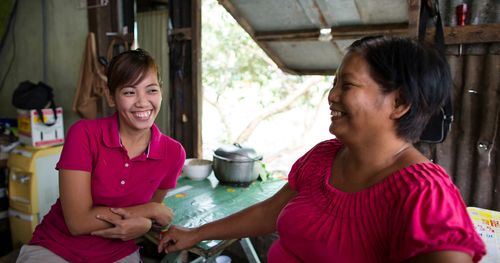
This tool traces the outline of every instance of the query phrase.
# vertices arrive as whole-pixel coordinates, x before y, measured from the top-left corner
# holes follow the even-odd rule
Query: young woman
[[[428,120],[450,94],[451,82],[449,68],[443,57],[433,50],[422,46],[408,39],[373,37],[355,41],[350,47],[338,71],[328,98],[331,112],[330,131],[336,138],[318,144],[296,161],[291,170],[288,183],[271,198],[226,218],[192,229],[174,226],[170,228],[161,241],[158,248],[167,252],[188,248],[202,240],[238,238],[265,234],[277,230],[279,236],[268,252],[268,262],[341,262],[352,263],[365,262],[478,262],[485,253],[485,246],[475,230],[459,192],[443,168],[433,163],[411,145],[418,140]]]
[[[140,255],[134,239],[146,233],[154,222],[164,226],[171,222],[173,215],[171,209],[161,204],[168,189],[174,188],[185,159],[185,151],[178,142],[160,132],[154,121],[160,109],[162,98],[162,93],[158,75],[158,69],[153,59],[143,49],[123,52],[111,61],[108,71],[108,86],[117,112],[111,117],[94,120],[80,120],[69,129],[64,147],[57,167],[59,174],[60,197],[35,231],[29,245],[22,248],[17,262],[140,262]]]

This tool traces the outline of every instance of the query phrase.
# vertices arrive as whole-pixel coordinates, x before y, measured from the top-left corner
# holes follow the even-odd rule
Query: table
[[[206,179],[201,181],[193,181],[184,177],[179,178],[176,189],[170,190],[164,200],[164,204],[173,209],[174,213],[174,217],[173,224],[186,227],[196,227],[209,222],[225,217],[266,199],[276,193],[287,182],[282,178],[270,178],[265,181],[257,180],[247,187],[238,187],[220,184],[213,174]],[[213,258],[222,252],[227,246],[238,240],[208,240],[201,242],[189,250],[205,259]],[[250,262],[259,262],[258,258],[248,238],[243,238],[240,242]],[[157,244],[159,239],[160,229],[154,227],[145,237]]]

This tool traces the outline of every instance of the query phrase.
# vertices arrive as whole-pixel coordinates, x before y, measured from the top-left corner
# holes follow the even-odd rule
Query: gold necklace
[[[381,172],[390,167],[399,156],[411,146],[411,144],[407,142],[406,142],[392,155],[391,160],[392,158],[392,162],[390,165],[386,165],[384,168],[380,169],[374,173],[373,174],[372,176],[369,176],[368,181],[374,181],[372,180],[379,181],[375,179],[380,176]],[[345,167],[346,166],[342,165],[340,170],[342,175],[339,179],[340,179],[349,183],[350,184],[359,184],[359,182],[353,182],[349,180],[349,179],[345,177]]]
[[[405,143],[400,147],[398,151],[396,151],[393,155],[393,159],[397,157],[404,151],[409,148],[411,144],[407,142]]]

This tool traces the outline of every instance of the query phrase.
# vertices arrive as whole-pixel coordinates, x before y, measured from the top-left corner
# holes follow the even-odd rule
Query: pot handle
[[[220,156],[216,154],[214,154],[214,156],[222,160],[229,162],[237,162],[239,161],[232,160],[228,158]],[[258,157],[248,160],[249,161],[260,161],[264,158],[262,156],[258,156]]]
[[[259,156],[253,159],[255,161],[259,161],[263,160],[263,156]]]
[[[225,157],[223,157],[215,154],[213,155],[219,159],[229,162],[233,162],[234,161]]]

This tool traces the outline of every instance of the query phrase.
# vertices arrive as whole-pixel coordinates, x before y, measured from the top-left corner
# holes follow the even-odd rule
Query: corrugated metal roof
[[[408,26],[408,0],[264,0],[218,0],[275,62],[283,70],[291,73],[302,74],[331,74],[336,70],[347,46],[362,35],[377,33],[392,34],[406,34]],[[333,39],[324,41],[319,41],[319,32],[320,28],[331,28]]]

